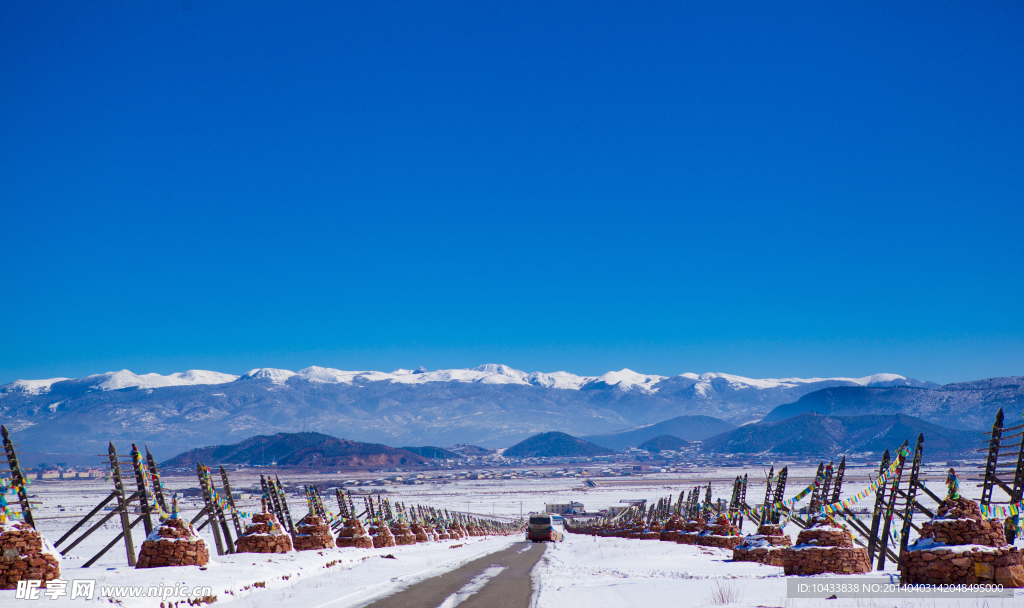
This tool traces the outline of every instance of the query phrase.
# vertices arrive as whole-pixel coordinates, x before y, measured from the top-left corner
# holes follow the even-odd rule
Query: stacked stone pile
[[[312,513],[308,513],[296,525],[293,537],[294,548],[298,551],[318,550],[336,547],[329,525],[320,517]]]
[[[782,548],[782,564],[785,575],[810,575],[828,573],[846,574],[870,572],[866,548],[854,547],[851,533],[828,518],[818,517],[813,519],[810,527],[800,532],[795,546]]]
[[[421,524],[417,523],[410,524],[410,529],[414,536],[417,543],[424,542],[428,542],[432,540],[431,536],[427,531]]]
[[[18,582],[22,580],[36,580],[43,581],[43,587],[49,581],[60,577],[60,561],[57,553],[32,526],[24,523],[0,524],[0,589],[16,589]]]
[[[372,525],[369,531],[370,536],[372,540],[374,548],[391,547],[396,546],[395,538],[391,531],[387,525]]]
[[[664,525],[662,530],[659,533],[659,540],[673,542],[678,541],[678,535],[684,524],[682,518],[677,515],[671,517]]]
[[[701,519],[687,521],[678,533],[675,541],[680,544],[684,544],[693,545],[697,543],[697,538],[706,527],[706,522]]]
[[[746,536],[740,544],[733,548],[733,561],[749,561],[774,566],[783,566],[782,549],[791,545],[790,537],[782,532],[781,527],[772,525],[759,526],[756,534]]]
[[[696,539],[696,544],[700,546],[713,547],[732,549],[743,541],[742,537],[739,534],[738,528],[730,523],[724,515],[719,517],[715,523],[708,526],[700,532]]]
[[[345,519],[344,525],[338,532],[335,542],[337,547],[373,548],[373,540],[367,532],[360,520],[356,518]]]
[[[238,553],[285,553],[292,549],[291,537],[282,529],[274,514],[265,512],[253,515],[251,522],[236,542],[236,549]]]
[[[997,584],[1013,588],[1024,587],[1024,555],[1016,547],[1007,545],[1003,528],[999,522],[984,520],[977,502],[959,497],[947,498],[936,512],[936,517],[922,525],[920,537],[914,545],[910,545],[901,570],[901,582],[908,584]]]
[[[189,522],[178,517],[167,519],[161,522],[144,541],[137,562],[137,568],[197,565],[202,566],[209,562],[209,552],[203,540],[196,533]]]
[[[399,546],[410,545],[416,544],[417,540],[415,535],[411,530],[409,524],[403,522],[392,524],[390,530],[394,537],[395,544]]]

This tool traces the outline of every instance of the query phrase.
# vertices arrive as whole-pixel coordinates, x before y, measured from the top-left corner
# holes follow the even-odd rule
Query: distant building
[[[553,503],[545,505],[545,512],[565,515],[576,514],[581,514],[585,513],[585,509],[583,503],[577,502],[572,502],[568,503]]]

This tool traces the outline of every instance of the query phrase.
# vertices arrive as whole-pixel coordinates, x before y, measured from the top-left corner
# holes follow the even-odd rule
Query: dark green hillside
[[[459,454],[443,448],[432,446],[415,446],[413,447],[403,447],[402,449],[429,459],[451,459],[455,460],[463,457]]]
[[[318,433],[304,432],[300,433],[280,433],[269,436],[255,436],[235,444],[212,446],[190,450],[162,463],[167,467],[194,466],[198,461],[207,465],[220,464],[253,465],[276,463],[280,466],[310,466],[325,467],[340,466],[409,465],[426,463],[426,458],[403,449],[391,448],[381,444],[354,442]]]
[[[583,457],[610,454],[614,451],[561,432],[548,432],[533,436],[505,450],[503,455],[507,457],[519,458],[536,457]]]
[[[677,417],[650,425],[628,429],[622,431],[582,437],[584,439],[600,446],[616,450],[622,450],[632,447],[640,447],[644,442],[662,435],[670,435],[689,441],[702,440],[735,428],[735,426],[722,420],[708,416],[677,416]]]
[[[678,437],[670,435],[661,435],[644,442],[638,448],[655,452],[663,450],[673,450],[677,451],[684,447],[688,446],[690,443]]]
[[[776,422],[762,422],[750,424],[705,440],[702,446],[703,451],[713,453],[779,454],[824,457],[855,453],[881,454],[884,450],[898,448],[905,440],[913,443],[919,434],[924,434],[926,456],[958,455],[968,453],[980,445],[978,433],[945,428],[906,415],[874,415],[845,417],[823,416],[813,413],[804,414]]]

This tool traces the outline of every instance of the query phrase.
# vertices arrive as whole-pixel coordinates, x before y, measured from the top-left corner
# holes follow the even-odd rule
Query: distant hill
[[[798,455],[827,458],[844,455],[868,453],[875,457],[887,449],[892,450],[899,447],[906,439],[912,446],[918,435],[924,433],[924,459],[966,454],[981,446],[982,437],[976,432],[949,429],[906,415],[873,415],[846,417],[824,416],[814,413],[805,413],[781,421],[752,423],[705,440],[701,450],[711,453],[732,453]]]
[[[492,454],[496,451],[494,449],[489,449],[474,445],[466,444],[456,444],[447,448],[447,450],[466,457],[471,457],[484,456]]]
[[[410,447],[403,447],[402,449],[429,459],[451,459],[455,460],[463,458],[460,454],[443,448],[432,446],[414,446]]]
[[[806,412],[816,412],[823,415],[852,416],[871,414],[903,414],[950,428],[990,429],[997,410],[1002,407],[1007,420],[1020,420],[1024,410],[1024,377],[1003,377],[945,385],[927,390],[903,386],[883,388],[856,386],[829,387],[807,394],[794,402],[776,407],[765,416],[764,422],[778,421]]]
[[[676,436],[668,435],[660,435],[646,441],[639,446],[640,449],[656,452],[664,450],[678,450],[689,445],[690,443]]]
[[[613,450],[605,448],[561,432],[548,432],[533,436],[505,450],[503,456],[516,458],[539,457],[586,457],[613,453]]]
[[[689,441],[698,441],[733,429],[737,426],[720,419],[707,416],[679,416],[657,423],[623,430],[617,432],[586,436],[582,438],[597,445],[616,450],[622,450],[632,447],[639,447],[645,442],[661,435],[670,435]]]
[[[163,463],[162,466],[195,466],[197,461],[207,465],[220,464],[238,464],[251,465],[276,463],[281,466],[312,466],[323,467],[346,466],[372,466],[426,464],[428,459],[404,449],[391,448],[382,444],[364,443],[340,439],[319,433],[303,432],[299,433],[280,433],[273,435],[256,436],[234,444],[211,446],[187,451]]]

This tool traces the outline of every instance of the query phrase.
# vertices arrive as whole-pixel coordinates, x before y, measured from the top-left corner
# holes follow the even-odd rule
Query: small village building
[[[580,514],[585,513],[585,509],[583,503],[577,502],[570,502],[568,503],[550,503],[545,505],[545,511],[549,513],[568,515]]]

